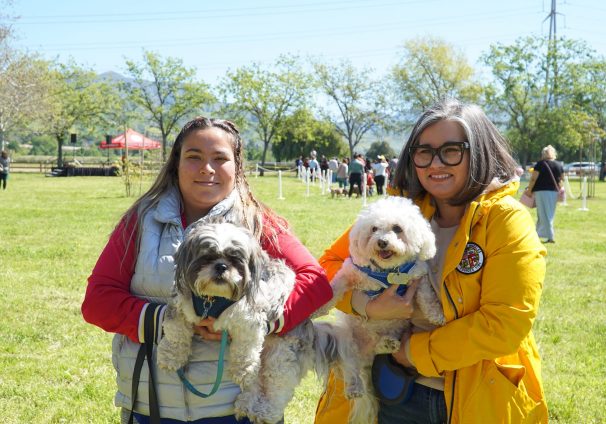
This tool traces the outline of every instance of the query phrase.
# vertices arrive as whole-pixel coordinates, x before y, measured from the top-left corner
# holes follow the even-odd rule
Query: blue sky
[[[370,66],[383,74],[396,62],[400,46],[408,39],[428,35],[441,37],[463,51],[474,66],[479,56],[495,43],[511,43],[520,36],[549,34],[549,22],[544,20],[549,15],[551,0],[459,0],[346,0],[252,1],[236,0],[208,1],[72,0],[67,1],[29,0],[14,0],[10,12],[20,17],[14,24],[18,46],[42,53],[46,58],[72,59],[99,72],[124,70],[125,58],[140,60],[143,48],[159,52],[162,56],[180,57],[187,66],[195,68],[200,78],[214,85],[226,70],[256,62],[271,64],[281,53],[321,56],[329,60],[347,58],[358,66]],[[557,33],[571,38],[583,39],[599,53],[606,56],[606,3],[602,0],[559,0],[557,6]]]

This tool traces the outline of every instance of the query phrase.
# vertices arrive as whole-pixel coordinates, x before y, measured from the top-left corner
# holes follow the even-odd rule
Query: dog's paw
[[[412,269],[408,273],[411,279],[421,278],[422,277],[428,275],[429,271],[429,267],[426,261],[416,261],[415,264]]]
[[[244,418],[250,418],[251,415],[255,415],[253,413],[254,408],[253,407],[256,402],[256,396],[251,393],[247,391],[242,391],[237,397],[234,404],[235,416],[238,421]]]
[[[345,394],[346,399],[351,400],[355,399],[360,398],[366,395],[366,392],[363,387],[353,386],[354,387],[351,386],[347,387],[344,394]]]
[[[259,370],[257,364],[238,364],[234,364],[234,367],[230,366],[229,369],[233,382],[243,388],[249,387],[255,383],[258,375]]]
[[[443,326],[446,322],[445,316],[441,310],[436,310],[432,313],[428,314],[427,319],[433,324],[439,326]]]
[[[347,379],[345,385],[345,389],[344,393],[346,398],[350,400],[362,397],[367,395],[367,391],[363,380],[358,373]]]
[[[387,336],[382,336],[379,340],[375,348],[375,353],[377,354],[392,353],[398,351],[400,348],[401,344],[400,340],[395,339]]]
[[[157,364],[159,368],[169,371],[176,371],[184,366],[188,362],[189,356],[189,351],[185,349],[179,349],[169,343],[165,343],[161,342],[158,346],[157,353]]]
[[[275,424],[283,421],[284,409],[269,400],[269,399],[259,392],[260,388],[256,386],[255,390],[244,391],[238,395],[234,404],[236,418],[240,419],[246,416],[250,422],[254,424]]]

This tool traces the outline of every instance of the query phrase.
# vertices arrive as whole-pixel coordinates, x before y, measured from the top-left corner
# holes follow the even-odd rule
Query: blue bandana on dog
[[[193,304],[196,315],[202,318],[212,317],[216,318],[226,309],[230,306],[236,302],[225,298],[220,297],[206,296],[201,297],[193,296]]]
[[[408,262],[396,268],[382,271],[375,271],[368,267],[362,267],[354,263],[355,267],[383,287],[377,290],[369,290],[364,292],[370,297],[373,298],[377,296],[390,286],[395,284],[399,286],[397,290],[398,295],[403,296],[406,291],[408,283],[410,279],[409,272],[414,269],[416,262],[412,261],[413,262]]]

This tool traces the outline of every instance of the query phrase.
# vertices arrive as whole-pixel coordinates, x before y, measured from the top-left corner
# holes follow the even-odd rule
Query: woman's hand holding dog
[[[414,310],[413,299],[419,280],[417,279],[410,282],[404,296],[398,295],[396,291],[398,286],[393,284],[377,297],[369,301],[366,306],[366,314],[369,319],[410,319]]]
[[[221,341],[221,332],[214,331],[213,325],[215,321],[215,318],[209,317],[199,321],[198,325],[194,326],[194,332],[199,335],[202,339],[206,340],[210,340]]]

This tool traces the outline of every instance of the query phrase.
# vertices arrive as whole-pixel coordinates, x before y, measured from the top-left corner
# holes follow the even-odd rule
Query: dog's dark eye
[[[394,233],[398,233],[396,234],[403,232],[403,230],[400,226],[396,225],[394,225],[392,229]]]
[[[371,230],[373,233],[377,231],[378,229],[378,227],[374,226],[373,226]]]

